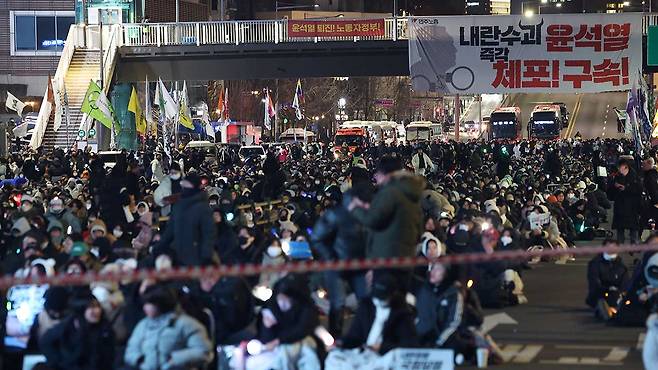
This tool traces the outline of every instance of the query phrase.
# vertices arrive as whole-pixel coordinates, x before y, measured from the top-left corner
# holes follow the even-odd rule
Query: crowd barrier
[[[594,255],[604,253],[618,253],[658,251],[658,244],[643,245],[601,246],[588,246],[566,249],[498,251],[490,254],[480,253],[452,254],[435,259],[428,259],[423,257],[403,258],[383,258],[334,261],[294,261],[279,265],[267,265],[255,264],[183,267],[157,271],[153,269],[140,269],[127,273],[105,273],[89,272],[79,275],[70,275],[59,273],[49,277],[42,276],[18,277],[7,276],[0,278],[0,289],[5,289],[14,285],[29,284],[73,285],[86,285],[101,281],[126,283],[140,281],[147,279],[170,280],[192,280],[211,277],[232,276],[251,276],[263,273],[273,273],[284,272],[297,273],[331,271],[410,268],[436,262],[447,264],[470,264],[504,260],[527,260],[538,257],[545,258],[559,257],[567,255],[576,256]]]

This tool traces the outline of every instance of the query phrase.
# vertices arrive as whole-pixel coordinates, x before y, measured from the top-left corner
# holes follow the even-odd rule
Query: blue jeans
[[[325,287],[328,292],[328,298],[330,302],[330,310],[341,309],[345,306],[346,293],[345,282],[347,282],[356,296],[357,300],[365,298],[368,294],[365,276],[365,272],[348,272],[348,275],[342,276],[338,271],[327,271],[324,273]]]

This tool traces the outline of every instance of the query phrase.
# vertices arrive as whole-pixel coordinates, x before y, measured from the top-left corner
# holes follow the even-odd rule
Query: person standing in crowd
[[[158,206],[162,207],[162,216],[168,216],[171,212],[172,204],[176,202],[181,192],[182,172],[180,166],[177,162],[173,162],[171,166],[170,165],[169,175],[160,179],[160,182],[154,193],[154,200]]]
[[[208,204],[207,194],[201,190],[201,179],[196,173],[190,173],[181,184],[181,199],[175,203],[172,213],[165,230],[156,249],[171,253],[177,265],[190,266],[208,265],[219,262],[214,247],[216,235],[212,212]]]
[[[642,189],[639,180],[635,171],[627,160],[620,160],[618,167],[618,172],[611,180],[608,190],[610,197],[614,202],[612,227],[617,233],[617,242],[621,244],[625,243],[625,238],[626,230],[628,230],[631,245],[637,243],[638,239],[638,231],[643,228],[639,226],[639,219]]]
[[[381,158],[374,177],[379,189],[371,203],[367,203],[356,197],[352,199],[348,207],[355,219],[367,227],[370,233],[369,242],[366,251],[366,258],[411,257],[416,256],[416,246],[421,238],[423,217],[420,204],[421,197],[424,186],[424,179],[402,170],[402,164],[400,158],[396,156],[386,156]],[[400,281],[405,290],[411,281],[411,272],[407,271],[394,274]],[[384,270],[376,270],[375,273],[390,273]]]
[[[645,196],[645,213],[643,222],[650,220],[658,221],[658,171],[656,167],[654,158],[650,157],[642,161],[643,181]]]
[[[337,204],[325,211],[315,225],[311,237],[311,243],[323,261],[348,260],[361,259],[365,257],[366,230],[347,209],[352,199],[352,192],[348,191],[341,198],[338,194],[334,200]],[[344,282],[348,283],[358,299],[365,299],[367,292],[365,273],[361,271],[326,271],[324,275],[324,281],[328,291],[330,304],[329,319],[329,332],[336,337],[342,333],[346,292]]]
[[[429,156],[426,154],[421,146],[419,146],[416,151],[416,152],[412,157],[411,162],[413,167],[416,174],[422,176],[428,175],[434,171],[435,166]]]

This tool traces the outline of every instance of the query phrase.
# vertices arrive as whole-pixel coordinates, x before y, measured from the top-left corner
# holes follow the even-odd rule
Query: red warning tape
[[[579,256],[606,253],[615,254],[633,252],[658,251],[658,244],[626,245],[617,247],[589,246],[565,249],[541,250],[528,251],[524,250],[500,251],[491,254],[479,253],[453,254],[430,260],[423,257],[403,258],[382,258],[339,261],[303,261],[291,262],[279,265],[267,265],[249,264],[228,266],[186,267],[174,268],[170,270],[158,271],[154,269],[144,269],[136,270],[130,273],[104,273],[90,272],[79,275],[69,275],[62,273],[49,277],[35,277],[19,278],[8,276],[0,278],[0,289],[5,289],[14,285],[27,284],[76,285],[87,285],[94,282],[120,282],[124,283],[140,281],[147,279],[170,280],[194,280],[206,277],[235,276],[247,276],[265,273],[289,272],[296,273],[351,270],[366,270],[388,268],[407,268],[426,265],[433,262],[438,262],[446,264],[467,264],[506,260],[527,260],[537,257],[556,257],[568,255]]]

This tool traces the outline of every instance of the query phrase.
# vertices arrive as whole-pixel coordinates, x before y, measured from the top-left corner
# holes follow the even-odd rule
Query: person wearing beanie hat
[[[78,241],[73,243],[73,247],[71,248],[70,255],[72,257],[80,257],[84,256],[89,252],[89,248],[86,243],[82,242],[83,241]]]
[[[45,215],[45,218],[50,222],[54,220],[61,222],[63,226],[63,230],[65,230],[68,232],[69,227],[71,228],[71,232],[76,233],[80,233],[82,229],[80,220],[67,208],[66,208],[62,199],[58,197],[53,197],[49,203],[48,211]]]
[[[40,312],[35,320],[34,324],[30,330],[30,339],[28,343],[28,348],[38,348],[38,342],[46,332],[58,324],[65,316],[68,309],[69,291],[66,287],[56,286],[52,286],[44,293],[44,310]]]

